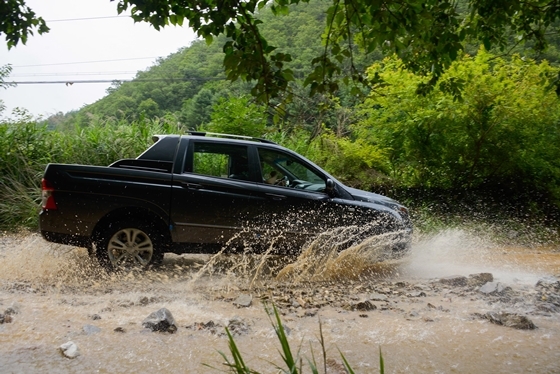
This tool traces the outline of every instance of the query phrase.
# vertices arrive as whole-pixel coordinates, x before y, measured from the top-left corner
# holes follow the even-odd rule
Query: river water
[[[279,258],[264,259],[245,256],[166,255],[162,269],[108,274],[89,258],[85,249],[50,244],[35,234],[0,235],[0,312],[12,308],[11,323],[0,324],[0,373],[70,373],[85,372],[108,373],[202,373],[225,371],[219,350],[231,358],[224,327],[230,325],[246,365],[263,373],[279,372],[274,365],[282,366],[278,341],[263,303],[277,305],[294,354],[298,351],[305,372],[311,372],[306,361],[315,359],[322,373],[324,369],[320,327],[328,360],[327,373],[341,373],[341,351],[356,373],[379,373],[379,351],[382,350],[386,373],[560,373],[560,314],[541,305],[545,297],[535,286],[540,279],[560,276],[560,248],[554,246],[542,247],[500,246],[462,231],[451,230],[424,238],[417,238],[409,255],[401,259],[376,263],[374,255],[362,249],[336,258],[322,259],[326,265],[321,267],[310,255],[291,264]],[[491,272],[495,280],[511,288],[511,298],[486,297],[472,287],[457,287],[439,282],[442,277]],[[477,315],[488,312],[509,312],[528,316],[538,328],[533,330],[521,330],[493,324]],[[171,311],[179,329],[174,334],[152,332],[142,327],[142,321],[151,313],[164,307]],[[72,360],[63,356],[58,347],[71,340],[79,347],[80,355]],[[236,307],[239,295],[252,295],[250,307]],[[357,310],[359,301],[371,300],[376,310]]]

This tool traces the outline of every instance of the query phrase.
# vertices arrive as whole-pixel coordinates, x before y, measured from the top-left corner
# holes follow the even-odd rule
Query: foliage
[[[560,198],[560,104],[558,97],[541,82],[554,72],[546,63],[537,64],[515,56],[510,62],[481,51],[475,58],[466,56],[452,66],[439,82],[439,86],[459,81],[463,81],[462,99],[458,101],[454,95],[439,91],[421,97],[415,94],[416,85],[423,82],[423,78],[408,72],[398,59],[390,58],[372,66],[368,73],[372,76],[380,75],[386,84],[373,92],[363,105],[363,119],[354,126],[356,136],[378,147],[389,157],[389,175],[402,186],[448,189],[473,188],[490,184],[514,184],[551,193]]]
[[[528,44],[536,51],[543,51],[548,47],[549,36],[547,31],[554,27],[560,15],[558,0],[510,0],[506,1],[486,0],[401,0],[397,1],[343,0],[331,0],[326,13],[323,36],[324,47],[309,60],[314,69],[305,77],[305,84],[310,87],[311,94],[337,91],[339,87],[338,79],[342,77],[347,81],[349,77],[341,72],[346,63],[352,78],[360,82],[364,78],[355,63],[356,50],[361,49],[369,53],[379,49],[386,55],[398,54],[406,68],[429,78],[418,85],[416,92],[425,94],[435,85],[439,78],[463,52],[467,41],[481,43],[488,49],[495,47],[505,51],[511,39]],[[262,31],[264,23],[259,17],[264,9],[270,9],[275,16],[282,16],[312,0],[219,0],[200,0],[194,6],[191,0],[118,0],[117,5],[118,14],[130,10],[134,20],[148,22],[158,30],[168,25],[182,25],[186,22],[208,43],[225,35],[219,42],[224,52],[223,66],[227,79],[234,81],[239,79],[252,82],[251,92],[259,102],[269,103],[272,99],[283,96],[286,101],[291,99],[290,82],[295,80],[294,71],[289,67],[294,55],[282,51]],[[47,32],[44,21],[33,13],[22,0],[5,0],[1,14],[12,22],[2,22],[9,46],[16,45],[20,38],[24,42],[31,27],[39,27],[39,32]],[[450,81],[447,88],[458,90],[458,82]]]
[[[9,49],[17,45],[20,41],[25,44],[29,35],[33,35],[33,29],[36,29],[39,34],[47,33],[49,29],[43,19],[39,17],[26,5],[24,0],[2,0],[0,3],[0,33],[4,34]]]
[[[207,131],[228,134],[235,134],[256,137],[262,137],[266,131],[267,115],[264,107],[250,102],[250,98],[246,96],[244,97],[238,97],[220,98],[214,107],[211,116],[211,121],[207,125],[201,126],[201,129]]]

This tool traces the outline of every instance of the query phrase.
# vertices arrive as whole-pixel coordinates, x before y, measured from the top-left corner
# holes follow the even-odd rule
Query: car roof
[[[189,131],[186,135],[154,135],[153,138],[154,142],[156,142],[160,139],[166,137],[182,137],[196,139],[206,139],[219,142],[227,142],[232,141],[239,142],[244,144],[258,142],[266,144],[270,144],[280,146],[276,143],[267,139],[254,137],[237,135],[208,132]]]

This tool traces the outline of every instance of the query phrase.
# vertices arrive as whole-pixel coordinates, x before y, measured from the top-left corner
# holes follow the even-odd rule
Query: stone
[[[374,294],[369,295],[369,300],[374,301],[387,301],[388,299],[388,297],[386,295],[377,293],[372,293]]]
[[[8,307],[5,311],[4,314],[7,315],[12,315],[19,314],[20,310],[20,308],[19,304],[15,303],[13,303],[12,306]]]
[[[451,275],[453,276],[449,276],[445,277],[439,279],[440,283],[456,287],[460,287],[468,285],[468,281],[467,277],[459,275]]]
[[[87,324],[89,325],[83,325],[83,330],[86,334],[87,335],[92,335],[101,332],[101,330],[99,327],[92,325]]]
[[[66,357],[72,359],[78,357],[80,354],[78,347],[74,342],[70,341],[69,342],[62,344],[59,348],[62,354]]]
[[[162,308],[157,311],[152,313],[144,320],[142,324],[145,328],[149,328],[153,331],[166,332],[173,333],[177,331],[177,326],[175,325],[175,321],[170,311],[166,308]]]
[[[505,286],[499,282],[488,282],[482,286],[478,289],[478,293],[479,292],[486,295],[494,295],[501,294],[508,290],[510,288]]]
[[[409,297],[417,298],[418,297],[426,297],[426,293],[422,291],[418,291],[420,292],[412,292],[407,294],[406,296]]]
[[[468,278],[468,282],[469,286],[476,287],[482,286],[483,285],[489,282],[493,282],[494,280],[493,275],[490,273],[478,273],[476,274],[470,274]]]
[[[241,294],[233,303],[233,305],[237,306],[238,308],[245,307],[250,307],[252,304],[252,295],[250,294]]]
[[[512,313],[503,312],[499,313],[493,312],[489,312],[481,316],[481,317],[486,319],[495,324],[513,328],[518,329],[536,329],[537,327],[529,318],[525,316]]]
[[[233,334],[231,335],[243,335],[247,334],[250,330],[250,326],[243,320],[239,318],[232,318],[228,323],[228,327],[227,325],[228,330]]]

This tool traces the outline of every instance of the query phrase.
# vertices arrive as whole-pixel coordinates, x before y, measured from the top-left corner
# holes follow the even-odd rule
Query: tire
[[[104,232],[96,242],[96,248],[95,253],[100,265],[109,270],[115,270],[123,268],[140,268],[144,269],[162,264],[164,254],[162,250],[163,236],[147,224],[131,221],[121,221],[110,225]]]

